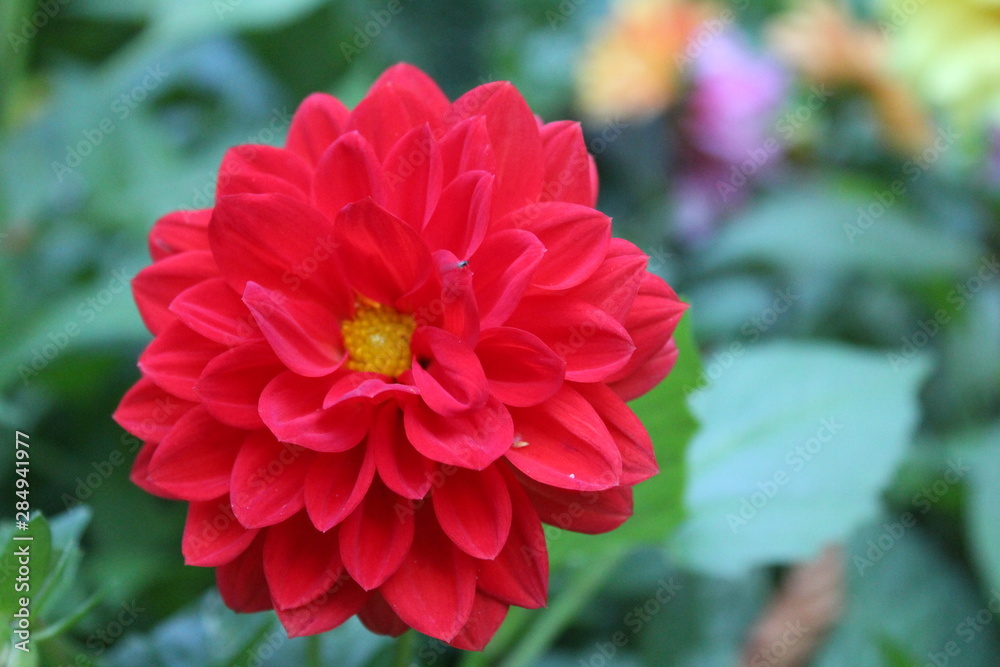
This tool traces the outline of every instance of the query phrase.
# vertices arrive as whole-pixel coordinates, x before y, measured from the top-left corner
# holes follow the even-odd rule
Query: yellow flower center
[[[347,368],[355,371],[374,372],[396,378],[411,367],[410,341],[417,324],[411,314],[401,313],[391,308],[360,297],[355,308],[354,319],[342,321],[341,328],[345,348],[348,354]]]

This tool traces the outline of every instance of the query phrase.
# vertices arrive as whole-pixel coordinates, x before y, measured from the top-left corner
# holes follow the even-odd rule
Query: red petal
[[[289,297],[281,292],[269,290],[251,281],[247,283],[243,299],[274,352],[289,369],[305,377],[322,377],[330,374],[339,368],[346,359],[342,346],[339,324],[333,312],[327,307],[306,298]]]
[[[458,176],[468,171],[477,170],[493,173],[497,167],[490,141],[485,116],[474,116],[459,123],[449,130],[441,139],[439,143],[444,165],[444,184],[450,183]]]
[[[369,446],[374,452],[374,458],[379,476],[390,489],[405,498],[415,500],[424,498],[431,487],[431,478],[432,466],[431,462],[415,450],[408,440],[404,429],[402,412],[395,403],[388,403],[381,407],[375,418],[369,440]]]
[[[433,327],[422,327],[414,332],[411,342],[411,347],[414,357],[420,362],[414,364],[412,370],[414,382],[427,406],[441,415],[451,416],[483,407],[489,397],[489,388],[483,369],[474,351],[457,337],[441,329]]]
[[[171,394],[188,401],[198,401],[199,399],[194,389],[197,380],[209,362],[227,349],[199,335],[178,322],[174,322],[153,340],[140,357],[138,366],[146,377]]]
[[[440,113],[433,108],[436,100],[423,98],[422,94],[413,91],[407,83],[399,84],[391,80],[386,80],[375,84],[352,112],[347,127],[348,131],[357,130],[370,142],[380,160],[384,159],[399,139],[413,128],[427,123],[434,132],[440,127]]]
[[[318,634],[328,631],[342,624],[362,608],[368,596],[367,592],[362,589],[353,581],[347,579],[304,606],[291,609],[276,609],[277,614],[289,637],[297,637]]]
[[[599,491],[578,492],[553,487],[522,477],[521,481],[543,522],[571,531],[588,534],[602,534],[618,528],[633,514],[633,496],[631,487],[621,486]]]
[[[459,119],[481,114],[486,117],[486,123],[496,164],[495,172],[497,179],[493,202],[493,214],[498,216],[536,201],[541,190],[543,173],[542,146],[536,119],[520,94],[509,82],[493,82],[474,88],[454,102],[452,111]]]
[[[213,254],[227,282],[242,296],[247,282],[251,280],[268,289],[282,291],[293,291],[304,288],[328,302],[335,311],[347,302],[336,261],[331,261],[334,245],[332,223],[309,205],[286,195],[276,194],[258,195],[242,194],[219,198],[209,228],[209,237]]]
[[[346,409],[353,405],[363,404],[372,406],[384,402],[393,396],[399,399],[406,396],[419,396],[419,391],[411,385],[392,382],[386,382],[386,376],[372,372],[363,372],[355,371],[341,376],[329,389],[323,400],[323,408],[329,408],[336,407]],[[360,403],[357,399],[366,399]]]
[[[557,290],[566,289],[579,284],[595,273],[607,255],[611,238],[611,219],[594,209],[580,205],[557,202],[545,202],[529,205],[514,211],[496,223],[496,229],[516,228],[529,230],[541,241],[547,251],[533,277],[533,284],[546,289]]]
[[[531,478],[546,484],[574,490],[601,490],[617,485],[622,471],[622,459],[614,440],[595,409],[577,391],[565,385],[552,399],[536,407],[510,409],[520,441],[528,444],[510,449],[505,456],[512,464]]]
[[[222,422],[238,428],[251,429],[263,428],[264,424],[259,415],[258,405],[261,394],[268,383],[285,370],[266,344],[252,344],[234,348],[218,356],[208,364],[198,381],[195,389],[207,411]]]
[[[207,228],[211,213],[211,209],[202,209],[198,210],[185,210],[172,212],[158,219],[154,225],[149,235],[149,249],[151,258],[155,261],[159,261],[169,256],[191,250],[209,250]]]
[[[474,602],[476,586],[476,571],[474,559],[455,547],[441,531],[431,513],[422,512],[412,547],[403,565],[381,586],[381,592],[387,602],[403,621],[421,633],[449,642],[468,621]]]
[[[590,403],[601,417],[615,441],[622,458],[622,471],[620,483],[627,486],[638,484],[659,472],[651,439],[643,424],[626,403],[604,384],[576,385],[576,390]]]
[[[648,258],[643,252],[629,242],[622,239],[612,238],[607,256],[601,265],[590,278],[567,292],[567,296],[585,301],[605,311],[620,322],[624,322],[634,302],[646,274]]]
[[[387,195],[387,187],[380,161],[370,144],[358,132],[349,132],[341,137],[325,151],[316,169],[312,189],[313,200],[318,210],[323,212],[330,220],[334,220],[342,208],[348,204],[370,198],[380,204],[385,204]]]
[[[421,230],[437,203],[442,189],[442,168],[440,152],[428,125],[424,124],[412,129],[393,146],[383,165],[388,191],[387,209],[417,230]]]
[[[287,148],[307,159],[314,166],[325,151],[341,134],[349,116],[347,108],[337,99],[324,93],[314,93],[305,98],[296,111],[290,125],[286,143]]]
[[[275,606],[280,609],[300,607],[315,599],[343,580],[343,565],[340,557],[337,530],[321,533],[315,528],[305,514],[301,513],[269,528],[266,533],[263,556],[264,569]]]
[[[399,617],[377,591],[372,591],[362,609],[358,612],[358,616],[364,626],[374,633],[396,637],[411,629]]]
[[[444,189],[422,235],[431,250],[446,249],[462,260],[468,259],[478,248],[484,239],[489,223],[494,179],[494,175],[481,171],[472,171],[463,174],[454,180]]]
[[[539,404],[554,395],[564,381],[566,363],[537,337],[518,328],[498,327],[484,331],[476,348],[476,352],[489,382],[490,392],[503,403],[521,408]]]
[[[579,122],[559,121],[543,125],[540,129],[544,161],[544,176],[540,201],[570,202],[594,208],[597,200],[597,192],[591,177],[591,161]]]
[[[378,78],[371,87],[372,91],[386,85],[392,85],[399,89],[406,90],[422,101],[437,117],[449,112],[450,102],[431,77],[418,68],[407,63],[400,63],[386,69]]]
[[[545,533],[538,515],[521,485],[511,474],[507,473],[508,488],[513,510],[513,519],[508,540],[495,560],[478,562],[479,570],[478,585],[481,590],[505,603],[528,608],[544,607],[547,599],[549,564]]]
[[[178,495],[170,492],[160,487],[149,480],[149,465],[159,444],[155,442],[146,442],[139,451],[131,468],[129,477],[132,482],[150,494],[163,498],[177,500],[181,498]]]
[[[211,500],[228,493],[233,465],[246,437],[246,432],[225,425],[212,418],[203,407],[199,406],[192,409],[180,419],[167,436],[159,443],[149,464],[148,478],[156,485],[187,500]]]
[[[238,522],[232,511],[229,496],[224,496],[213,500],[201,502],[192,502],[189,506],[183,535],[182,548],[185,564],[193,566],[211,567],[220,566],[233,560],[247,549],[257,535],[257,530],[247,530]]]
[[[483,330],[503,324],[517,307],[545,253],[545,246],[530,232],[511,229],[488,235],[477,252],[469,261],[474,277],[474,286]]]
[[[414,229],[369,199],[346,206],[338,216],[335,227],[335,236],[339,255],[345,272],[358,292],[379,303],[393,305],[402,297],[417,288],[428,279],[433,263],[426,245]]]
[[[493,598],[477,592],[474,604],[468,621],[459,633],[449,642],[451,646],[468,651],[482,651],[502,624],[507,614],[509,606]]]
[[[414,514],[404,500],[389,490],[380,482],[375,482],[369,489],[362,502],[340,525],[340,550],[344,565],[351,576],[363,589],[370,590],[377,588],[398,569],[409,551],[414,539]]]
[[[640,397],[658,385],[668,374],[675,364],[678,356],[678,349],[672,338],[661,350],[644,364],[633,370],[626,378],[608,384],[623,400],[628,401]]]
[[[331,378],[305,378],[292,372],[287,372],[278,376],[267,385],[261,395],[259,405],[259,413],[265,424],[280,440],[293,443],[321,452],[339,452],[353,448],[361,441],[367,431],[370,420],[368,416],[369,405],[362,400],[345,402],[330,409],[322,409],[323,401],[332,384]]]
[[[458,260],[456,256],[446,250],[434,251],[434,259],[438,266],[439,280],[435,286],[440,288],[438,295],[414,310],[413,314],[417,327],[434,326],[449,332],[470,345],[475,345],[479,332],[480,318],[474,289],[472,272],[467,264]],[[433,280],[428,282],[428,287],[432,285]]]
[[[326,531],[337,525],[359,505],[371,485],[375,470],[374,458],[369,447],[358,447],[341,454],[324,454],[316,457],[305,482],[305,497],[306,507],[310,518],[318,530]]]
[[[226,605],[233,610],[244,613],[250,613],[267,610],[273,607],[263,569],[263,550],[264,536],[259,534],[252,544],[237,558],[217,568],[216,577],[219,592]]]
[[[210,278],[194,285],[179,294],[170,304],[169,309],[180,321],[193,330],[211,340],[227,346],[232,346],[251,341],[261,340],[262,335],[256,321],[239,296],[223,278]]]
[[[479,472],[458,469],[446,477],[445,482],[434,490],[432,498],[435,514],[441,527],[454,544],[474,558],[491,560],[496,557],[506,542],[511,528],[512,510],[510,497],[504,479],[495,466],[491,466]]]
[[[291,443],[279,443],[271,433],[263,430],[250,434],[234,461],[230,489],[234,513],[245,527],[262,527],[276,524],[292,516],[304,507],[303,487],[313,459],[312,453]]]
[[[492,397],[482,409],[451,417],[443,417],[429,408],[422,402],[414,402],[404,407],[404,421],[407,437],[417,451],[434,461],[475,470],[484,469],[508,450],[513,440],[513,426],[507,409]]]
[[[132,280],[132,290],[139,311],[144,323],[152,333],[158,334],[177,319],[168,309],[171,302],[181,293],[190,287],[208,278],[218,275],[218,270],[210,253],[206,251],[191,251],[169,256],[141,270]]]
[[[578,382],[594,382],[604,380],[627,364],[635,348],[625,328],[609,314],[594,305],[561,296],[529,296],[522,300],[517,310],[508,322],[510,326],[524,329],[536,335],[556,353],[566,361],[566,379]]]
[[[624,324],[636,346],[636,351],[629,363],[608,379],[610,383],[627,377],[649,361],[653,356],[662,351],[687,307],[661,278],[652,274],[645,273],[642,284]]]
[[[123,397],[113,416],[114,420],[129,433],[143,440],[159,441],[164,437],[183,414],[192,408],[195,404],[178,398],[164,391],[147,378],[141,378]]]
[[[223,158],[217,179],[216,198],[237,194],[256,194],[279,193],[305,199],[310,189],[311,165],[302,157],[294,152],[266,145],[242,144],[227,150]]]

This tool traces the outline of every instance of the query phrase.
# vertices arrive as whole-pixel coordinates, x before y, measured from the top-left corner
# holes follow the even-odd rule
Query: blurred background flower
[[[611,6],[609,19],[598,28],[578,67],[579,103],[583,112],[595,118],[642,117],[660,114],[675,102],[681,85],[687,48],[712,12],[708,5],[691,0],[616,0]]]
[[[884,0],[878,17],[880,26],[891,42],[893,63],[928,101],[948,115],[950,121],[979,135],[984,123],[1000,122],[1000,3],[996,0]]]
[[[722,33],[691,50],[689,71],[689,87],[679,120],[681,153],[675,191],[678,200],[675,225],[680,237],[695,242],[704,240],[722,216],[739,208],[749,195],[750,183],[766,176],[781,162],[785,147],[776,127],[779,112],[785,103],[789,80],[786,72],[772,57],[754,52],[746,36],[734,28],[726,28]]]

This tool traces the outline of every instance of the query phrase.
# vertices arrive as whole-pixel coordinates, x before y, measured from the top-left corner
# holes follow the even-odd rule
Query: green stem
[[[624,550],[619,549],[603,555],[601,558],[590,559],[573,574],[562,593],[527,632],[522,640],[501,664],[501,667],[513,667],[536,664],[551,644],[572,620],[577,612],[601,586],[624,554]]]
[[[321,635],[316,635],[312,635],[307,638],[306,651],[306,663],[307,667],[323,667]]]
[[[394,649],[394,659],[393,663],[394,667],[409,667],[412,663],[415,633],[412,631],[407,631],[397,638]]]

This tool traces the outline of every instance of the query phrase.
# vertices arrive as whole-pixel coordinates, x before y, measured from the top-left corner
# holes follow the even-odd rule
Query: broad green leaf
[[[661,544],[684,517],[683,500],[685,477],[685,447],[698,426],[687,407],[686,393],[700,382],[701,366],[692,333],[691,317],[689,313],[682,318],[675,334],[679,354],[676,366],[662,383],[646,395],[629,404],[643,422],[652,437],[660,469],[657,475],[634,488],[634,514],[622,527],[604,535],[582,535],[547,526],[550,561],[555,566],[572,558],[611,550],[626,549],[644,544]]]
[[[323,4],[323,0],[156,0],[139,3],[123,3],[112,0],[87,0],[71,7],[72,14],[105,20],[152,21],[157,31],[170,40],[182,40],[250,28],[270,28],[295,19]]]
[[[992,429],[987,439],[983,441],[983,448],[973,454],[973,465],[969,475],[968,501],[966,507],[966,519],[975,562],[980,572],[983,583],[995,591],[1000,591],[1000,518],[998,514],[1000,510],[1000,427]]]
[[[894,367],[883,354],[827,343],[780,342],[756,346],[733,358],[728,368],[720,367],[714,382],[691,398],[691,406],[702,427],[688,449],[688,483],[685,501],[689,516],[676,533],[669,548],[678,561],[698,570],[733,577],[757,565],[797,562],[815,555],[824,545],[846,538],[857,526],[877,513],[880,495],[903,458],[920,415],[916,396],[930,366],[922,357]]]
[[[0,562],[0,588],[4,593],[0,598],[0,622],[6,622],[19,606],[18,601],[22,596],[30,599],[33,613],[37,611],[36,603],[38,594],[48,572],[52,554],[52,542],[50,529],[45,517],[39,514],[32,518],[26,531],[15,528],[3,532],[6,539]],[[30,574],[27,580],[22,580],[20,573],[24,558],[21,554],[25,548],[28,552],[26,565],[29,569]]]
[[[110,667],[158,666],[167,667],[244,667],[249,664],[270,667],[299,667],[306,664],[306,645],[312,638],[289,639],[273,613],[238,614],[226,608],[218,594],[212,591],[192,605],[162,622],[148,634],[135,633],[112,649],[107,656],[106,663]],[[342,625],[320,636],[322,663],[347,667],[362,667],[382,648],[391,642],[388,638],[370,633],[355,617]]]
[[[840,623],[812,664],[816,667],[840,667],[844,665],[893,665],[885,656],[885,646],[905,647],[906,654],[918,660],[919,665],[945,664],[949,667],[981,667],[994,664],[1000,649],[993,627],[988,623],[976,625],[975,617],[984,610],[992,619],[1000,609],[1000,594],[985,600],[977,596],[974,585],[952,560],[918,527],[905,527],[897,516],[884,516],[857,533],[850,541],[845,565],[848,573],[848,603]],[[905,665],[900,652],[896,664]]]
[[[53,517],[51,524],[53,549],[58,555],[45,582],[36,593],[35,603],[37,612],[47,619],[51,608],[74,583],[76,574],[83,556],[79,543],[91,519],[91,511],[85,506],[81,505]]]
[[[920,282],[944,276],[962,275],[979,260],[977,247],[964,239],[935,230],[904,215],[905,203],[899,200],[875,217],[865,216],[865,210],[879,203],[874,197],[838,192],[834,184],[824,188],[810,188],[771,197],[752,207],[720,233],[705,260],[709,268],[761,262],[798,273],[831,272],[859,273],[870,276]]]

